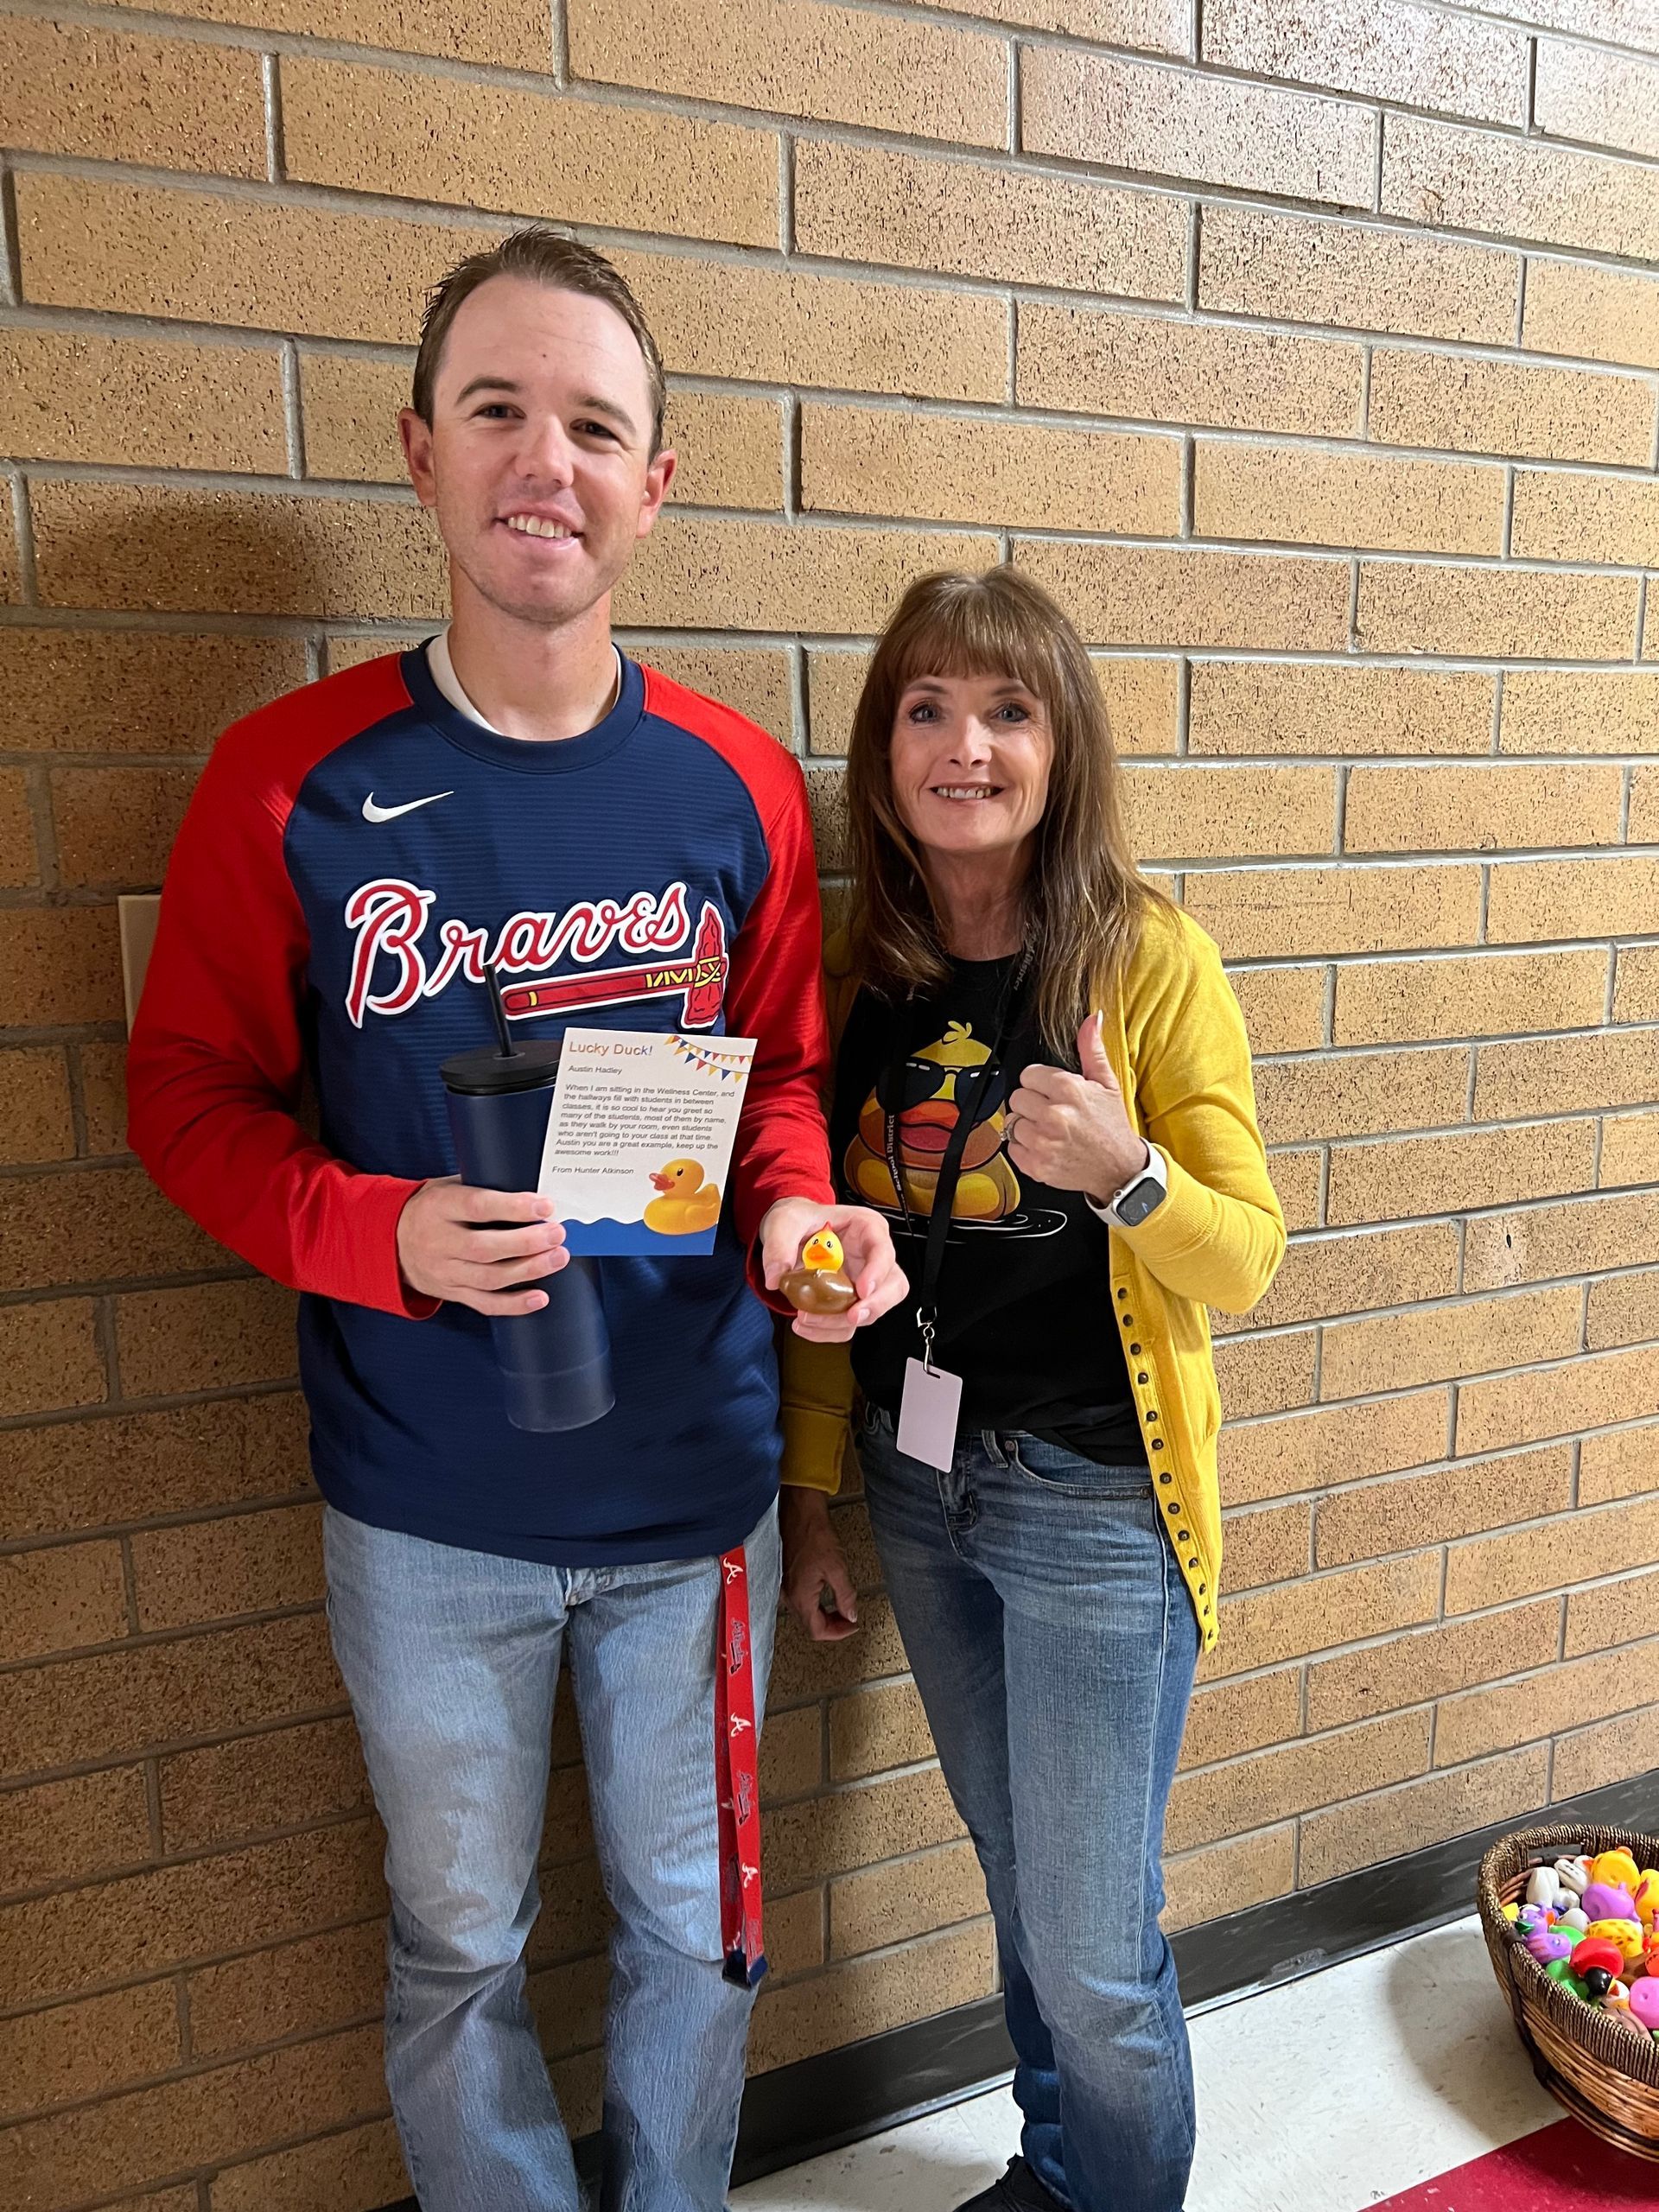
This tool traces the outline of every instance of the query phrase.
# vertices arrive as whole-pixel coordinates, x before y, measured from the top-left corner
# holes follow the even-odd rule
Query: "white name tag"
[[[931,1369],[912,1357],[906,1363],[896,1440],[899,1452],[947,1472],[954,1461],[963,1378],[943,1370]]]

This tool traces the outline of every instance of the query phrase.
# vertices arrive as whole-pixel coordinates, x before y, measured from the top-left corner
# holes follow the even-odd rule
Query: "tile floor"
[[[1497,1984],[1474,1917],[1305,1978],[1213,2006],[1191,2021],[1199,2112],[1199,2145],[1187,2212],[1356,2212],[1560,2118],[1559,2108],[1534,2082]],[[1017,2113],[1006,2088],[1000,2088],[734,2192],[734,2212],[946,2212],[998,2175],[1018,2143]]]

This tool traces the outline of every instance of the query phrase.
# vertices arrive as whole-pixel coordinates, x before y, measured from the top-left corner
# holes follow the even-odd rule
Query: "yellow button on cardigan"
[[[1242,1314],[1264,1294],[1285,1249],[1283,1215],[1269,1180],[1255,1112],[1249,1051],[1241,1013],[1211,939],[1179,909],[1150,909],[1119,990],[1105,994],[1104,1044],[1132,1125],[1165,1156],[1168,1196],[1140,1227],[1109,1230],[1111,1304],[1145,1437],[1158,1510],[1194,1605],[1205,1650],[1214,1648],[1222,1539],[1215,1443],[1221,1419],[1205,1307]],[[779,1336],[785,1484],[835,1491],[855,1390],[847,1347],[810,1344],[785,1329]],[[856,993],[844,936],[826,946],[825,975],[832,1034],[837,1044]]]

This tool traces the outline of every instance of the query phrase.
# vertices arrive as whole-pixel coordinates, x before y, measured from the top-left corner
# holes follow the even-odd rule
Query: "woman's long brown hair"
[[[1149,906],[1167,903],[1140,875],[1128,844],[1108,716],[1084,645],[1057,603],[1018,568],[1006,563],[979,574],[931,573],[911,585],[877,645],[855,715],[847,776],[855,861],[850,951],[858,980],[890,999],[939,988],[949,975],[940,918],[931,899],[918,849],[899,813],[893,793],[889,749],[899,702],[907,685],[922,677],[998,677],[1019,682],[1042,704],[1053,742],[1048,796],[1025,887],[1025,944],[1035,961],[1035,1014],[1046,1052],[1063,1065],[1076,1065],[1076,1030],[1123,970]]]

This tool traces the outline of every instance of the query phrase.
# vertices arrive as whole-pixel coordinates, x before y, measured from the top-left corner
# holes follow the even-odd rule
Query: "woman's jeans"
[[[392,1897],[385,2060],[394,2113],[422,2212],[576,2212],[581,2202],[570,2150],[526,2000],[523,1949],[539,1904],[536,1871],[549,1784],[550,1736],[562,1647],[568,1637],[599,1859],[617,1923],[612,1940],[601,2198],[605,2212],[721,2212],[734,2146],[752,1995],[723,1980],[713,1703],[721,1577],[718,1559],[573,1569],[487,1554],[373,1528],[329,1510],[324,1525],[330,1624],[388,1839],[386,1870]],[[780,1572],[776,1511],[770,1508],[747,1542],[757,1712],[764,1706]]]
[[[1189,2051],[1171,1951],[1160,1929],[1161,1831],[1196,1663],[1198,1637],[1190,1600],[1157,1519],[1147,1469],[1103,1466],[1027,1434],[984,1431],[959,1444],[948,1475],[898,1452],[887,1416],[871,1414],[860,1440],[870,1517],[892,1602],[953,1799],[969,1831],[983,1871],[996,1929],[1026,2158],[1052,2194],[1078,2212],[1182,2212],[1193,2149],[1194,2109]]]

